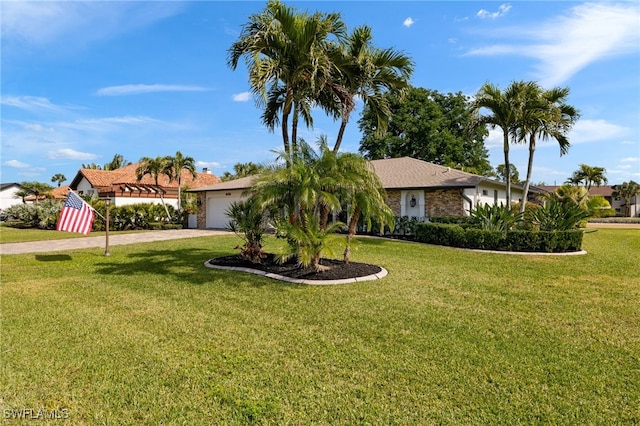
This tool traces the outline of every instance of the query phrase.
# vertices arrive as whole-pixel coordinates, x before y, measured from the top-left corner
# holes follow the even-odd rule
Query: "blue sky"
[[[177,150],[195,159],[199,168],[208,167],[219,176],[239,162],[270,162],[281,145],[280,132],[270,133],[260,122],[260,111],[248,94],[247,71],[241,66],[234,72],[226,66],[227,50],[237,38],[249,15],[261,11],[267,2],[241,1],[151,2],[38,2],[2,0],[1,7],[1,140],[0,161],[2,182],[40,181],[49,183],[55,173],[65,174],[69,184],[83,163],[107,164],[117,152],[133,163],[144,156],[173,155]],[[420,1],[398,2],[374,1],[304,1],[287,3],[301,10],[341,13],[350,30],[365,23],[373,28],[374,42],[380,48],[392,47],[412,56],[416,65],[411,84],[418,87],[473,95],[483,83],[490,82],[504,88],[513,80],[535,80],[545,87],[568,86],[571,90],[568,102],[580,110],[582,116],[570,134],[571,151],[561,158],[555,140],[539,143],[534,162],[533,181],[562,184],[581,163],[606,168],[610,184],[640,179],[640,8],[637,2],[560,2]],[[303,130],[301,136],[311,143],[323,134],[333,141],[340,125],[316,112],[314,129]],[[357,152],[361,138],[357,125],[358,111],[347,129],[341,150]],[[495,131],[486,140],[492,166],[503,163],[500,131]],[[528,152],[524,146],[512,146],[510,158],[524,177]]]

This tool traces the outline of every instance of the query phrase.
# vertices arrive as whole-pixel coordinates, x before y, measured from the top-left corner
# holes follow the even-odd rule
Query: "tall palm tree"
[[[509,159],[510,137],[515,132],[517,121],[517,104],[520,94],[519,87],[514,84],[510,86],[503,92],[495,85],[486,82],[479,90],[472,104],[472,108],[476,117],[474,126],[488,126],[492,128],[498,127],[502,130],[503,136],[503,142],[504,162],[505,170],[511,170]],[[506,187],[506,202],[509,206],[511,202],[511,179],[508,172],[505,177]],[[483,109],[489,110],[490,115],[480,115],[479,112]]]
[[[105,164],[103,168],[105,170],[116,170],[120,168],[131,164],[132,163],[126,160],[125,160],[123,155],[121,154],[115,154],[111,162]]]
[[[516,128],[517,142],[524,142],[528,135],[529,156],[523,196],[519,211],[524,212],[529,191],[537,139],[546,140],[553,138],[558,142],[561,156],[567,153],[570,146],[567,134],[579,117],[579,110],[565,103],[570,91],[569,88],[556,88],[549,90],[543,90],[536,82],[520,82],[521,90],[521,101],[519,102],[518,121]]]
[[[628,182],[624,182],[621,184],[615,186],[615,189],[612,195],[615,198],[623,198],[625,202],[626,211],[626,215],[629,216],[631,215],[631,199],[640,195],[640,184],[632,180]]]
[[[63,182],[67,180],[67,179],[63,174],[59,173],[56,174],[51,177],[51,182],[57,182],[57,187],[60,187],[62,183]]]
[[[336,51],[341,55],[333,61],[337,66],[338,73],[335,78],[337,85],[330,86],[329,90],[335,92],[333,98],[340,101],[340,110],[341,125],[333,148],[333,152],[338,152],[340,147],[346,126],[355,107],[355,96],[360,97],[376,113],[379,132],[383,133],[387,127],[390,111],[388,103],[388,98],[382,95],[389,93],[396,95],[402,94],[409,86],[409,80],[412,73],[414,64],[411,58],[403,53],[392,49],[376,49],[372,44],[373,39],[370,27],[366,26],[360,26],[353,31],[346,40],[342,49]]]
[[[190,175],[195,179],[197,178],[197,174],[196,170],[195,161],[191,156],[185,156],[178,150],[174,156],[167,156],[166,159],[165,172],[169,177],[170,182],[175,179],[178,184],[178,201],[177,208],[179,212],[181,209],[181,198],[182,176],[182,170],[187,170]]]
[[[277,124],[281,125],[284,150],[290,157],[292,145],[297,144],[297,125],[301,116],[308,126],[312,123],[310,111],[315,99],[323,89],[323,83],[329,80],[333,67],[328,54],[332,40],[341,40],[345,37],[346,27],[339,15],[334,13],[326,14],[316,13],[312,15],[297,12],[277,0],[270,0],[262,13],[250,16],[249,21],[244,27],[239,38],[228,50],[228,66],[235,70],[241,57],[244,58],[248,69],[251,89],[258,104],[265,108],[261,119],[272,131]],[[289,133],[289,117],[292,117],[291,140]]]
[[[566,182],[567,184],[578,185],[584,183],[588,191],[594,184],[599,187],[603,184],[607,184],[608,180],[605,175],[606,169],[602,167],[592,166],[584,164],[580,164],[579,167]]]
[[[144,176],[149,175],[154,179],[155,186],[155,190],[157,190],[160,196],[161,202],[166,212],[168,220],[172,220],[167,207],[164,201],[163,195],[164,189],[159,186],[159,179],[160,175],[167,174],[168,167],[167,166],[167,157],[159,156],[155,158],[145,157],[140,158],[140,164],[136,170],[136,176],[138,181],[142,180]]]

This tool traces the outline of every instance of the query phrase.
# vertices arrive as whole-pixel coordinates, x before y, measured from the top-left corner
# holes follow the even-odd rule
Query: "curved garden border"
[[[375,274],[359,277],[335,280],[315,280],[292,278],[281,275],[255,269],[243,267],[223,266],[210,264],[210,260],[205,261],[204,266],[213,269],[229,270],[250,273],[290,283],[312,285],[333,285],[354,283],[381,279],[388,275],[388,271],[384,268],[380,267],[381,271]]]

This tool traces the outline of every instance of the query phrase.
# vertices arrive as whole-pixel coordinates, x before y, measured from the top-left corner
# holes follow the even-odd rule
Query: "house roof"
[[[82,178],[86,178],[89,183],[95,188],[107,188],[116,185],[128,184],[129,185],[141,185],[156,186],[154,178],[149,175],[145,175],[139,182],[137,178],[136,170],[141,163],[135,163],[115,170],[80,169],[76,176],[70,184],[71,189],[76,189]],[[194,180],[190,173],[184,168],[181,172],[181,181],[183,186],[195,187],[214,184],[220,182],[219,178],[213,174],[205,173],[197,173],[197,178]],[[160,174],[158,180],[158,185],[165,189],[178,189],[178,184],[177,180],[169,181],[169,177],[164,174]]]
[[[615,186],[594,186],[589,189],[589,196],[596,196],[611,197],[615,189]],[[561,186],[541,186],[541,188],[545,190],[550,192],[554,192],[558,188]]]
[[[472,188],[483,182],[493,183],[504,186],[505,184],[485,177],[416,159],[409,157],[387,159],[374,160],[370,162],[381,181],[385,189],[430,188],[434,189],[449,188]],[[254,176],[250,176],[234,180],[201,187],[194,187],[190,192],[233,190],[250,188]],[[522,188],[518,184],[512,187]],[[532,187],[533,192],[538,189]]]
[[[408,157],[373,160],[371,162],[385,189],[418,188],[430,188],[475,187],[481,182],[488,179],[484,177],[428,162]]]
[[[18,183],[1,183],[0,186],[0,190],[4,190],[12,187],[16,187],[20,188],[22,186]]]

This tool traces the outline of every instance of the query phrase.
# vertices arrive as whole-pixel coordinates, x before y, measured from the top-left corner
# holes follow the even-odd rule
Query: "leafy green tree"
[[[487,176],[492,170],[488,160],[488,154],[483,142],[488,133],[485,124],[472,127],[474,116],[470,108],[472,104],[469,99],[461,93],[451,94],[443,94],[433,90],[411,87],[404,97],[393,94],[385,95],[390,109],[390,118],[387,133],[380,135],[378,112],[366,104],[358,124],[363,136],[360,145],[360,152],[370,159],[390,158],[407,156]]]
[[[168,219],[172,220],[164,200],[163,195],[164,190],[159,186],[159,177],[163,174],[170,176],[170,169],[168,164],[167,157],[159,156],[155,158],[147,157],[142,157],[139,162],[140,163],[136,170],[136,176],[138,181],[142,180],[144,176],[149,175],[153,178],[155,184],[155,188],[158,192],[160,196],[162,205],[165,209]]]
[[[554,139],[558,142],[561,156],[567,153],[570,145],[567,135],[580,115],[577,109],[572,106],[566,104],[566,99],[570,92],[569,88],[556,88],[549,90],[543,90],[536,82],[518,82],[520,89],[521,100],[518,104],[518,122],[515,129],[517,142],[524,142],[528,136],[529,155],[526,178],[524,182],[524,192],[519,211],[524,212],[529,190],[533,166],[533,162],[537,139],[545,140]]]
[[[496,176],[499,180],[506,183],[508,178],[512,184],[519,184],[521,183],[519,175],[519,172],[514,164],[510,163],[509,165],[510,171],[509,176],[507,179],[506,166],[503,164],[498,165],[495,172]]]
[[[53,175],[51,179],[51,182],[57,182],[57,187],[60,187],[62,183],[63,182],[67,180],[65,176],[62,174],[58,173],[54,175]]]
[[[640,184],[632,180],[628,182],[624,182],[621,184],[615,186],[612,196],[616,198],[620,198],[624,199],[625,203],[626,216],[631,216],[631,201],[633,197],[637,197],[640,193]]]
[[[102,170],[102,166],[94,163],[91,163],[87,164],[82,164],[81,168],[84,169],[98,170]]]
[[[181,195],[182,183],[182,170],[186,170],[195,180],[197,177],[196,167],[194,157],[185,156],[178,150],[174,156],[167,156],[165,159],[166,163],[164,173],[168,175],[170,182],[175,179],[178,184],[178,199],[177,210],[181,212],[181,203],[182,199]]]
[[[40,197],[43,196],[46,198],[50,198],[53,187],[45,183],[35,181],[31,182],[25,182],[20,182],[20,190],[16,191],[14,198],[21,198],[23,203],[26,203],[25,198],[33,195],[35,198],[35,203],[38,203]]]
[[[584,184],[589,191],[593,185],[600,186],[609,182],[605,175],[606,169],[602,167],[592,166],[584,164],[580,164],[579,169],[573,172],[572,176],[566,181],[567,184],[576,185]]]
[[[116,170],[123,167],[131,164],[132,163],[126,160],[125,160],[123,155],[119,154],[115,154],[111,162],[105,164],[103,168],[103,170]]]
[[[235,71],[240,59],[244,58],[248,69],[250,86],[257,103],[264,108],[262,121],[272,132],[277,124],[281,125],[284,151],[290,156],[297,142],[297,126],[301,116],[307,125],[312,125],[311,107],[325,89],[335,68],[328,53],[333,50],[333,40],[343,40],[346,33],[346,27],[337,13],[316,13],[312,15],[298,12],[276,0],[269,0],[264,10],[260,13],[249,17],[249,22],[244,25],[238,40],[232,44],[228,52],[228,66]]]

